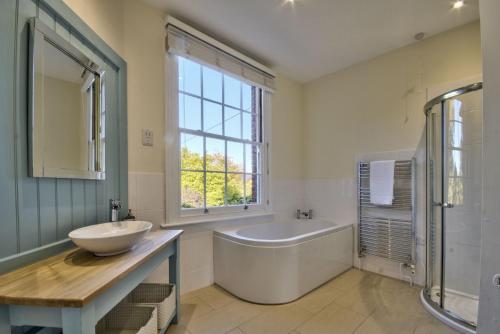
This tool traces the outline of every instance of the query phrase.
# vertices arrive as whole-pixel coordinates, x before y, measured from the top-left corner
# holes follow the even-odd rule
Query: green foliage
[[[198,208],[203,207],[204,181],[204,173],[183,171],[181,176],[182,200],[182,208]],[[225,173],[206,172],[206,197],[207,207],[224,206],[225,184]],[[244,175],[240,174],[227,174],[227,192],[226,197],[228,205],[244,204]],[[183,148],[181,152],[181,165],[182,169],[195,170],[203,170],[203,156],[197,153],[191,152],[187,148]],[[220,154],[208,154],[206,158],[207,169],[211,171],[218,171],[223,172],[225,169],[225,162],[224,155]],[[228,160],[228,170],[238,170],[243,168],[232,161]],[[247,182],[247,192],[251,192],[251,178]],[[251,194],[247,194],[247,198],[251,198]]]

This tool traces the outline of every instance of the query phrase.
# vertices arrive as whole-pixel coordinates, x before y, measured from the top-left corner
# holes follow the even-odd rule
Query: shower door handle
[[[435,201],[434,206],[439,206],[445,208],[454,208],[454,204],[450,203],[446,203],[436,202]]]

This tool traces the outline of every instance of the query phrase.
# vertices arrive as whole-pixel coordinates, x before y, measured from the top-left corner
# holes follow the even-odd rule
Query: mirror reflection
[[[97,66],[70,44],[56,36],[49,36],[51,31],[38,21],[34,21],[34,25],[32,49],[33,75],[32,88],[33,99],[31,115],[32,119],[32,177],[46,177],[104,179],[104,111],[102,107],[102,80],[103,74]]]

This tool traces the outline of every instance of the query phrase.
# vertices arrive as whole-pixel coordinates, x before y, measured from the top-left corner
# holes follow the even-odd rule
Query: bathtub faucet
[[[307,211],[302,211],[299,209],[297,209],[296,214],[296,218],[299,219],[312,219],[313,215],[313,211],[314,210],[310,209]]]

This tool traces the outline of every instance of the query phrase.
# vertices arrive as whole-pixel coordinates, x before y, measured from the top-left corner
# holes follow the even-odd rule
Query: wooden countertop
[[[35,306],[64,307],[82,307],[119,281],[150,258],[166,247],[182,234],[183,230],[162,230],[151,232],[132,250],[126,253],[109,257],[98,257],[79,248],[74,248],[51,257],[0,276],[0,304],[30,305]]]

